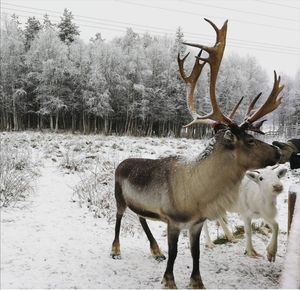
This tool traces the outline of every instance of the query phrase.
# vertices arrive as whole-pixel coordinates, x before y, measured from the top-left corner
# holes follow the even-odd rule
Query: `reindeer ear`
[[[234,145],[236,137],[235,136],[231,131],[232,130],[226,130],[224,134],[224,138],[225,140],[227,145]]]
[[[282,168],[277,171],[277,175],[279,179],[283,177],[284,177],[287,172],[287,169],[286,168]]]
[[[258,183],[258,179],[259,175],[257,172],[249,171],[247,171],[245,175],[251,180],[257,183]]]

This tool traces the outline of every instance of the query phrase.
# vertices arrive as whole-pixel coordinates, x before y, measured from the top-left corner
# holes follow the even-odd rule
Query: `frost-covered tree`
[[[283,73],[281,74],[282,82],[285,86],[281,94],[284,96],[281,106],[276,110],[276,114],[274,117],[274,121],[284,127],[290,129],[289,127],[298,123],[300,124],[300,71],[299,69],[294,78]]]
[[[61,40],[62,41],[67,44],[68,44],[72,43],[75,39],[75,37],[80,35],[79,27],[74,23],[73,22],[74,17],[72,13],[66,9],[64,9],[63,17],[61,17],[61,21],[57,26],[59,30],[59,36]]]
[[[25,25],[24,33],[25,39],[25,48],[27,51],[30,47],[31,43],[35,37],[38,32],[42,29],[42,24],[41,26],[40,21],[35,18],[35,16],[31,17],[29,17]]]
[[[92,42],[98,42],[96,41],[104,42],[105,40],[104,38],[103,40],[101,33],[96,33],[95,38],[92,37],[90,40]]]
[[[183,54],[186,52],[186,45],[183,44],[184,40],[184,35],[183,31],[181,27],[178,27],[175,34],[174,44],[173,48],[174,52],[174,55],[175,57],[178,53]]]
[[[128,85],[128,81],[127,77],[125,73],[127,65],[127,55],[124,54],[122,48],[114,42],[108,44],[100,43],[94,47],[93,54],[93,58],[96,62],[93,62],[93,68],[98,64],[99,69],[101,69],[101,75],[105,78],[108,88],[110,97],[109,99],[109,103],[113,111],[107,113],[107,122],[109,119],[109,123],[106,126],[109,132],[112,130],[119,133],[124,133],[126,120],[127,104],[127,100],[126,96]]]
[[[7,14],[2,14],[1,21],[1,69],[1,84],[2,88],[1,95],[1,128],[10,130],[11,129],[18,130],[22,128],[21,114],[22,115],[21,107],[18,102],[19,98],[14,98],[17,90],[22,89],[23,91],[24,83],[24,73],[25,69],[24,62],[24,54],[25,52],[24,43],[21,30],[19,27],[18,17],[9,18]],[[13,118],[13,123],[11,121]]]
[[[142,40],[137,33],[136,33],[131,29],[127,29],[125,36],[122,39],[118,40],[124,54],[122,57],[122,70],[121,74],[125,78],[123,83],[124,89],[122,99],[124,100],[120,100],[124,105],[125,121],[125,132],[129,134],[137,134],[138,128],[138,116],[140,113],[141,101],[143,97],[140,90],[135,89],[141,84],[143,76],[143,72],[146,64],[145,59],[144,49]]]
[[[43,116],[49,116],[51,129],[53,129],[53,119],[55,116],[55,130],[58,131],[58,122],[61,111],[66,108],[66,101],[70,92],[69,88],[66,84],[69,76],[70,61],[67,56],[68,54],[68,47],[60,41],[58,33],[50,27],[46,27],[45,30],[39,32],[33,42],[27,54],[26,61],[30,71],[28,75],[28,79],[35,83],[36,89],[36,100],[39,106],[37,112],[41,117],[39,126],[43,128],[42,119]]]
[[[79,117],[82,113],[83,109],[82,100],[82,95],[87,83],[87,76],[90,70],[90,63],[91,61],[89,55],[88,47],[82,40],[76,39],[69,47],[69,52],[68,56],[71,64],[69,72],[70,74],[69,82],[70,92],[67,99],[68,105],[68,113],[66,114],[67,118],[65,119],[71,120],[71,124],[67,124],[67,126],[72,128],[73,133],[76,129],[76,125],[78,122],[78,126],[81,126],[81,121]]]
[[[167,37],[156,38],[146,50],[145,52],[147,56],[148,69],[149,71],[146,85],[147,89],[147,99],[149,103],[149,122],[148,135],[150,135],[150,131],[154,130],[157,134],[162,135],[168,131],[173,130],[173,123],[176,118],[177,103],[176,84],[177,79],[175,74],[178,74],[178,69],[174,70],[174,64],[177,60],[172,57],[173,51],[173,40]]]
[[[102,96],[102,92],[106,90],[107,88],[101,80],[101,71],[94,71],[94,65],[99,66],[98,60],[95,56],[93,50],[97,44],[103,43],[99,40],[94,42],[90,42],[87,46],[83,41],[75,40],[70,46],[69,58],[72,62],[71,82],[72,89],[70,97],[72,101],[70,102],[69,107],[72,113],[72,131],[76,128],[74,122],[76,116],[80,116],[80,126],[82,127],[85,134],[91,132],[91,120],[93,120],[94,132],[97,127],[97,117],[104,115],[104,110],[100,109],[101,105],[97,96]]]
[[[55,26],[56,25],[52,23],[49,18],[48,14],[46,13],[43,17],[43,28],[50,27],[54,28]]]
[[[294,78],[293,89],[293,93],[292,93],[294,101],[295,112],[294,116],[295,116],[296,123],[297,121],[300,125],[300,67],[299,67]]]

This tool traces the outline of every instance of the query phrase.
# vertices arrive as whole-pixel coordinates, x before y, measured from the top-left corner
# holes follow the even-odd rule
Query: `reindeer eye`
[[[261,182],[263,179],[263,177],[260,176],[259,179]]]
[[[250,139],[248,142],[249,145],[253,145],[254,143],[254,139]]]

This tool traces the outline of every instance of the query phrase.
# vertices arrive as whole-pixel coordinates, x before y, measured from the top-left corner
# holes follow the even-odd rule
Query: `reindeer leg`
[[[195,289],[203,289],[205,288],[202,281],[200,274],[199,264],[200,254],[200,236],[203,224],[204,223],[198,223],[200,224],[193,225],[190,229],[189,234],[190,232],[190,242],[191,252],[193,260],[193,268],[192,273],[190,279],[190,286]]]
[[[269,262],[275,262],[276,255],[277,251],[277,247],[278,229],[279,229],[278,224],[275,220],[269,220],[271,221],[265,220],[271,225],[272,229],[272,236],[271,241],[268,246],[267,249],[267,257]]]
[[[244,223],[245,232],[246,236],[246,247],[245,254],[247,254],[249,256],[254,258],[261,257],[262,255],[256,252],[253,246],[252,241],[252,235],[251,222],[251,218],[247,217],[243,217]]]
[[[167,265],[163,278],[162,283],[164,288],[173,289],[177,289],[174,278],[173,270],[174,266],[174,263],[177,256],[178,240],[179,235],[181,230],[176,227],[171,227],[169,223],[168,226],[168,258]]]
[[[159,262],[165,260],[166,258],[162,253],[157,243],[150,230],[145,218],[141,217],[139,217],[139,220],[147,236],[150,243],[150,246],[151,252],[154,258]]]
[[[119,238],[121,222],[124,213],[127,207],[127,206],[122,194],[122,190],[121,186],[117,183],[115,185],[115,194],[117,205],[116,223],[115,226],[115,237],[113,242],[110,256],[114,259],[121,259],[120,245]]]
[[[207,223],[207,221],[205,221],[203,225],[203,229],[205,234],[206,241],[205,242],[205,247],[209,248],[211,249],[215,247],[215,245],[212,241],[209,234]]]
[[[234,243],[238,242],[237,241],[234,236],[232,232],[229,229],[224,221],[225,220],[221,217],[218,221],[223,230],[225,235],[230,242]]]
[[[117,213],[116,219],[115,232],[115,236],[114,240],[112,244],[112,247],[110,256],[114,259],[121,259],[120,245],[119,238],[120,228],[121,224],[121,220],[123,216],[123,214],[121,214]]]

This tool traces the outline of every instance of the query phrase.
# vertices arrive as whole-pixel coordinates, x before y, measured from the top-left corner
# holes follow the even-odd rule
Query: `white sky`
[[[42,21],[43,16],[46,12],[53,23],[59,23],[65,7],[74,14],[74,21],[80,28],[81,36],[86,42],[99,31],[103,38],[109,40],[116,36],[123,36],[128,26],[136,32],[142,34],[146,31],[153,35],[175,34],[177,28],[182,27],[186,41],[210,45],[214,44],[215,38],[215,33],[212,27],[203,18],[207,18],[213,21],[220,28],[225,20],[229,20],[225,55],[235,50],[240,56],[252,55],[256,57],[261,65],[265,68],[272,79],[274,69],[279,73],[284,73],[292,77],[300,67],[300,0],[232,0],[150,0],[69,0],[38,0],[34,1],[26,0],[1,0],[1,11],[10,14],[16,13],[19,17],[21,23],[25,24],[28,18],[34,16]]]

